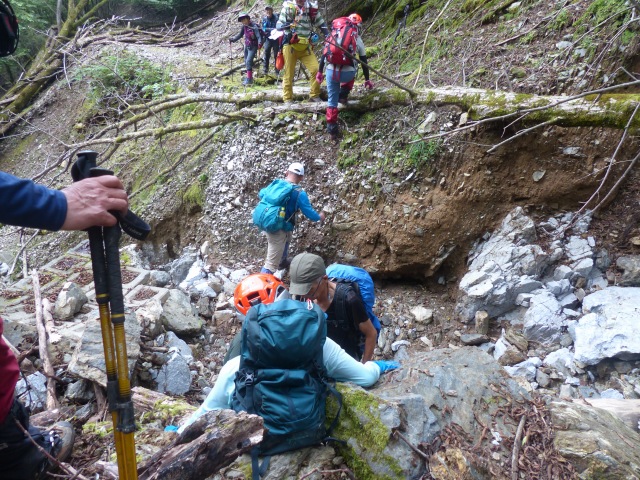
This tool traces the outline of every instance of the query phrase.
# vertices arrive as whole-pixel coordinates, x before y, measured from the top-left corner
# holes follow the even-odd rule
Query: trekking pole
[[[396,81],[388,77],[372,67],[367,63],[366,64],[357,58],[340,45],[331,41],[329,36],[325,37],[325,41],[330,44],[340,49],[349,58],[361,65],[367,65],[368,69],[372,71],[382,78],[388,81],[399,88],[408,92],[411,97],[417,96],[416,92]]]
[[[135,425],[129,378],[124,321],[124,307],[118,245],[122,229],[134,238],[144,241],[151,227],[129,210],[126,215],[115,214],[120,223],[113,227],[92,227],[88,229],[96,299],[98,303],[107,377],[107,398],[114,428],[114,438],[119,476],[123,480],[137,480],[137,472],[134,437]],[[71,169],[74,181],[113,173],[109,170],[96,168],[97,153],[92,151],[78,152],[78,159]]]

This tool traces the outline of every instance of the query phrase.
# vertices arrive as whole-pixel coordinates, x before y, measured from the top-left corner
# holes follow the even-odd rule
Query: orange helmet
[[[270,274],[257,273],[248,276],[241,281],[236,287],[234,293],[234,305],[244,316],[252,306],[262,303],[267,304],[274,302],[283,293],[287,291],[284,285],[279,279]]]
[[[357,25],[361,24],[362,23],[362,19],[360,15],[356,13],[352,13],[348,18],[352,21],[351,22]]]

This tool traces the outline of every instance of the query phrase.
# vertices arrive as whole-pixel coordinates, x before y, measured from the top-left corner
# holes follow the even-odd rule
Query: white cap
[[[304,176],[304,168],[303,164],[298,162],[294,162],[288,167],[288,171],[301,176]]]

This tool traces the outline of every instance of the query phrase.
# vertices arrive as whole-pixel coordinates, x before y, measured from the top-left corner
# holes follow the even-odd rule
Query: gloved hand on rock
[[[380,369],[380,374],[400,368],[401,365],[397,362],[395,361],[375,360],[374,363],[377,364]]]

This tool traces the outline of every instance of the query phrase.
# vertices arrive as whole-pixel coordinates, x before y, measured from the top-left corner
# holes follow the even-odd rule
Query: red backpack
[[[331,33],[327,38],[323,52],[328,62],[335,65],[345,65],[354,66],[354,61],[351,57],[356,56],[358,32],[357,27],[348,17],[341,17],[333,20]]]

